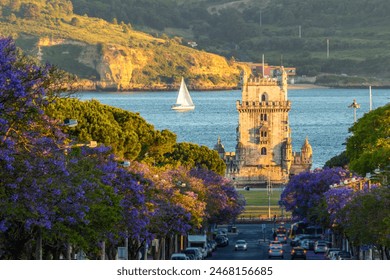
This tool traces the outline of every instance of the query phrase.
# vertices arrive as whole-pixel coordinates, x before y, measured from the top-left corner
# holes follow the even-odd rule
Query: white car
[[[314,252],[315,254],[320,253],[325,253],[327,251],[328,247],[326,242],[322,241],[317,241],[314,246]]]
[[[246,252],[247,248],[247,242],[244,240],[237,240],[235,244],[235,249],[236,251],[241,250],[245,250]]]

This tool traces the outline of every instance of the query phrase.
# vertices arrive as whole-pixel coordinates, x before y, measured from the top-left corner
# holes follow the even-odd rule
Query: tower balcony
[[[289,111],[291,108],[291,102],[289,101],[261,101],[263,102],[255,101],[243,101],[237,100],[236,103],[236,108],[239,112],[247,110],[276,110]]]

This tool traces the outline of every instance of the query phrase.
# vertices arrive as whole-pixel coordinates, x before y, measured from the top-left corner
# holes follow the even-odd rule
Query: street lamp
[[[357,120],[356,115],[356,109],[359,109],[360,107],[360,103],[359,105],[356,101],[356,99],[354,99],[352,104],[349,105],[348,108],[353,108],[354,110],[354,122],[355,124]]]
[[[270,171],[269,169],[269,174],[267,183],[267,187],[268,203],[268,217],[270,221],[271,218],[271,199],[272,189],[272,185],[270,175]]]

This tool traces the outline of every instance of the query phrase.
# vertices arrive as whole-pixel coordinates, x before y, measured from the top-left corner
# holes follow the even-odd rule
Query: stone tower
[[[291,169],[295,164],[294,155],[292,151],[292,145],[288,114],[290,110],[291,106],[287,93],[287,75],[282,66],[274,77],[267,77],[243,76],[242,96],[242,100],[235,103],[239,114],[239,124],[237,130],[237,143],[235,153],[224,153],[222,157],[225,161],[227,165],[226,176],[234,180],[236,187],[242,187],[246,186],[253,187],[264,187],[269,180],[273,185],[280,185],[286,183],[289,178]],[[305,165],[311,167],[311,147],[306,138],[307,144],[300,154],[305,153]],[[217,144],[220,148],[222,144],[219,138]],[[299,163],[296,167],[301,167]]]

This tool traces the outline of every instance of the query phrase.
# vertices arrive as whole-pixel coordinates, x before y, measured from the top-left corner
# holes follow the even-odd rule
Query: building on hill
[[[300,152],[293,152],[291,135],[288,116],[291,106],[287,93],[287,83],[288,75],[283,67],[278,71],[265,75],[260,74],[252,70],[252,74],[248,76],[244,74],[242,80],[242,100],[235,103],[239,114],[239,124],[236,130],[237,142],[235,152],[226,152],[220,138],[214,148],[226,164],[226,177],[232,179],[236,187],[264,187],[269,183],[275,186],[284,184],[289,180],[290,176],[310,169],[312,164],[312,150],[307,137]]]
[[[282,66],[275,66],[269,65],[265,63],[255,63],[249,62],[251,63],[247,63],[251,70],[253,75],[256,76],[263,76],[264,78],[280,76],[282,71]],[[296,68],[294,67],[283,67],[283,68],[287,75],[287,80],[289,84],[293,84],[295,80],[296,72]]]

